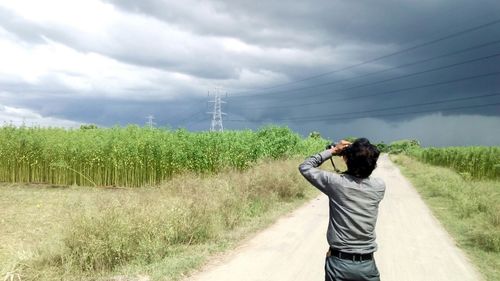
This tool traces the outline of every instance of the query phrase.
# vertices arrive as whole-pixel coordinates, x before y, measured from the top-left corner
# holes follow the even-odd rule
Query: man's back
[[[308,159],[299,167],[303,176],[310,182],[329,197],[330,215],[327,237],[328,242],[331,247],[349,253],[371,253],[376,251],[375,232],[375,226],[377,219],[379,202],[383,199],[385,191],[385,184],[381,179],[370,177],[362,179],[346,174],[337,174],[321,170],[316,168],[324,161],[332,156],[328,150],[319,155],[313,156]]]
[[[371,253],[377,250],[377,246],[375,239],[375,229],[378,213],[378,206],[384,195],[385,191],[385,185],[381,179],[374,178],[358,179],[348,175],[332,175],[336,180],[332,182],[333,195],[329,196],[330,214],[330,219],[327,234],[327,239],[330,246],[344,252],[353,253]]]
[[[327,239],[330,246],[325,263],[325,281],[365,280],[370,281],[380,281],[380,276],[373,255],[377,249],[375,229],[378,213],[379,203],[383,199],[385,191],[385,183],[381,180],[370,176],[375,167],[379,154],[379,150],[366,139],[362,138],[351,143],[343,141],[320,153],[306,159],[299,167],[301,174],[313,185],[329,197],[329,222],[327,234]],[[346,162],[349,171],[341,175],[317,169],[323,162],[331,158],[333,153],[341,155]]]

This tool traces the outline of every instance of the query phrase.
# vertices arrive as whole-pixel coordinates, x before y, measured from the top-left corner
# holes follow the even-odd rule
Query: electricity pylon
[[[208,114],[212,114],[212,118],[210,130],[212,132],[221,132],[223,131],[223,127],[222,116],[227,114],[222,112],[222,104],[227,102],[221,100],[221,98],[220,93],[218,88],[215,88],[214,100],[208,102],[214,103],[214,108],[212,112],[208,112]]]
[[[145,118],[147,118],[147,122],[146,123],[147,127],[152,128],[153,128],[156,123],[152,121],[155,119],[153,115],[150,115]]]

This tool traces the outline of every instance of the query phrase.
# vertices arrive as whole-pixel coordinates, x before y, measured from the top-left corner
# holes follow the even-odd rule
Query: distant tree
[[[395,141],[390,144],[389,149],[390,153],[398,154],[399,153],[405,152],[411,149],[420,148],[421,146],[420,142],[417,140],[413,140],[415,139],[410,140],[406,139],[407,140],[401,140]]]
[[[82,130],[86,130],[97,129],[98,127],[97,125],[93,124],[84,124],[80,126],[81,131]]]
[[[382,141],[383,142],[381,142],[377,144],[376,145],[379,151],[382,152],[389,152],[389,146]]]
[[[309,133],[309,138],[315,139],[319,139],[321,138],[321,134],[319,132],[315,131]]]

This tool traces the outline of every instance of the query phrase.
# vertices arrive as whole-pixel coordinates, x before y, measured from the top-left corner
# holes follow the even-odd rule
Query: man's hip
[[[349,281],[353,280],[380,281],[380,275],[372,254],[364,254],[364,255],[344,253],[330,250],[327,254],[325,265],[325,281]]]

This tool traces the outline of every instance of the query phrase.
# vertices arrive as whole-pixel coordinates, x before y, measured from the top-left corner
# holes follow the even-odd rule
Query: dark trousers
[[[373,260],[357,261],[342,259],[332,256],[327,256],[325,263],[325,281],[380,281],[380,275],[374,259]]]

